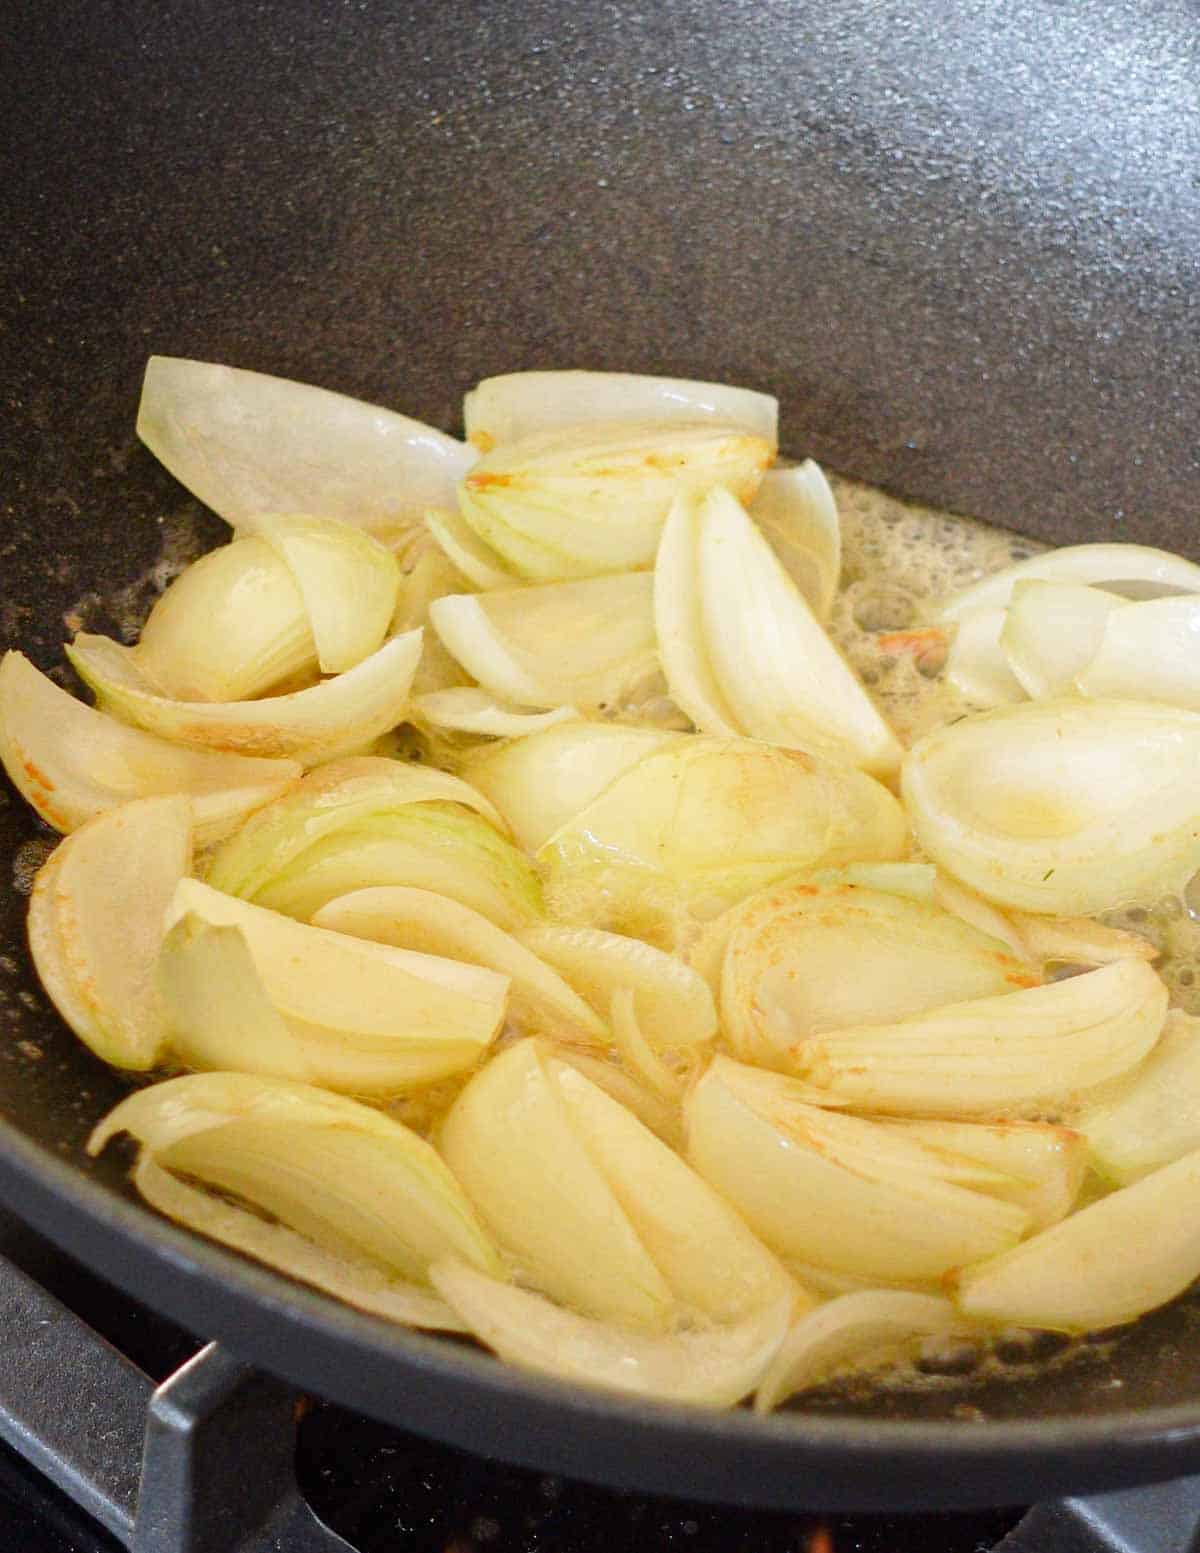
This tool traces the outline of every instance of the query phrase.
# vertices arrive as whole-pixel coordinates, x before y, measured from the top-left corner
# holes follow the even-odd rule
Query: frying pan
[[[1192,4],[1119,0],[906,6],[898,0],[732,0],[401,4],[214,0],[32,0],[12,6],[4,56],[3,423],[0,632],[46,668],[58,662],[65,621],[115,631],[149,605],[156,562],[214,543],[224,531],[138,447],[132,429],[143,361],[151,351],[217,360],[321,383],[454,429],[462,390],[487,373],[551,364],[641,370],[743,382],[781,397],[784,446],[844,472],[1058,542],[1101,536],[1165,544],[1194,555],[1200,389],[1195,268],[1200,152]],[[0,850],[13,885],[0,900],[0,1197],[119,1286],[299,1386],[468,1448],[598,1480],[742,1503],[868,1508],[997,1504],[1176,1475],[1200,1467],[1200,1343],[1188,1300],[1053,1367],[1014,1366],[1005,1378],[811,1400],[780,1417],[710,1416],[585,1394],[505,1369],[467,1346],[398,1332],[174,1229],[131,1200],[121,1159],[86,1162],[80,1143],[123,1086],[64,1031],[31,977],[23,945],[24,887],[48,840],[9,790],[0,817]]]

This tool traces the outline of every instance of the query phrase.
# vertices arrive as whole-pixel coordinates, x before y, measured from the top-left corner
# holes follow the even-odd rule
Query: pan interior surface
[[[1016,15],[954,5],[922,18],[859,0],[820,9],[778,4],[447,5],[353,12],[330,4],[68,4],[18,7],[20,46],[0,63],[10,103],[6,184],[16,217],[0,257],[10,316],[0,344],[11,408],[0,426],[4,641],[50,669],[70,628],[120,632],[142,618],[165,572],[226,533],[138,447],[133,428],[141,370],[151,351],[219,360],[335,387],[455,430],[462,392],[482,375],[541,365],[641,370],[741,382],[781,397],[784,445],[845,473],[1054,542],[1113,537],[1167,545],[1195,556],[1200,371],[1193,352],[1200,118],[1189,76],[1194,18],[1185,4],[1037,3]],[[83,1138],[126,1087],[67,1034],[34,981],[24,946],[25,891],[51,841],[7,785],[0,794],[0,857],[12,887],[0,893],[0,1195],[44,1230],[140,1297],[327,1396],[483,1450],[599,1478],[668,1490],[688,1459],[704,1461],[711,1497],[765,1503],[962,1504],[1174,1474],[1200,1457],[1200,1352],[1194,1303],[1180,1301],[1108,1343],[988,1378],[813,1397],[778,1420],[702,1419],[565,1394],[455,1346],[395,1333],[165,1226],[130,1199],[121,1158],[86,1161]]]

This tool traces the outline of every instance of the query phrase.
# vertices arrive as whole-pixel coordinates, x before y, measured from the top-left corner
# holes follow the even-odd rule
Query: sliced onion
[[[0,757],[12,781],[45,821],[61,831],[70,832],[96,816],[129,800],[179,792],[192,799],[197,846],[209,845],[230,833],[254,810],[286,791],[302,773],[295,761],[258,759],[223,753],[190,750],[130,727],[83,704],[43,675],[20,653],[8,652],[0,663]]]
[[[792,1302],[788,1295],[730,1325],[651,1335],[592,1320],[559,1307],[538,1295],[491,1279],[460,1263],[443,1261],[430,1271],[435,1286],[472,1332],[507,1362],[572,1381],[659,1400],[692,1405],[731,1406],[754,1389],[786,1333]]]
[[[876,774],[888,774],[898,766],[902,748],[759,531],[731,493],[718,487],[706,495],[700,510],[697,554],[704,644],[717,683],[741,733],[750,737],[846,760]]]
[[[1176,597],[1122,605],[1107,613],[1096,651],[1077,674],[1076,684],[1084,694],[1094,697],[1130,697],[1200,711],[1200,597]]]
[[[1200,1020],[1177,1009],[1169,1012],[1161,1040],[1118,1099],[1088,1113],[1080,1123],[1097,1169],[1111,1181],[1124,1186],[1200,1148]]]
[[[541,1031],[560,1035],[568,1033],[605,1044],[610,1036],[604,1021],[559,974],[522,943],[467,906],[425,890],[393,886],[361,890],[331,900],[312,916],[313,925],[370,940],[485,966],[510,979],[510,1017],[527,1033]]]
[[[143,627],[138,645],[129,651],[130,658],[153,689],[175,699],[223,702],[255,698],[282,682],[316,670],[317,652],[304,599],[289,566],[262,539],[240,538],[205,555],[184,570],[157,600]]]
[[[659,653],[670,696],[699,731],[710,734],[735,738],[741,730],[718,682],[707,652],[699,580],[700,511],[696,499],[682,494],[674,502],[663,528],[654,570],[654,621]]]
[[[637,1020],[647,1041],[656,1048],[690,1046],[709,1041],[717,1032],[717,1011],[709,987],[695,971],[676,958],[638,939],[591,928],[542,921],[520,929],[519,940],[541,960],[554,967],[599,1014],[607,1014],[614,994],[625,989],[633,995]]]
[[[806,1085],[792,1090],[790,1080],[717,1057],[689,1094],[685,1107],[688,1160],[738,1211],[776,1253],[871,1277],[908,1280],[937,1278],[951,1268],[1015,1244],[1028,1224],[1028,1212],[959,1183],[993,1182],[996,1172],[949,1162],[945,1155],[897,1135],[885,1126],[808,1104]]]
[[[1053,1124],[1019,1121],[963,1122],[954,1121],[897,1119],[886,1124],[933,1148],[942,1149],[959,1157],[975,1160],[1002,1173],[1002,1180],[977,1188],[1029,1209],[1033,1229],[1040,1229],[1063,1218],[1075,1206],[1087,1168],[1087,1141],[1081,1132]]]
[[[579,721],[580,713],[574,706],[558,706],[552,710],[536,712],[500,702],[487,692],[473,687],[455,687],[419,696],[414,701],[414,716],[438,728],[502,738],[524,736],[564,722]]]
[[[768,540],[781,563],[806,600],[819,621],[828,620],[836,593],[841,565],[840,527],[835,500],[821,467],[809,459],[796,466],[768,470],[748,509],[750,517]]]
[[[1001,911],[981,896],[939,868],[934,875],[933,902],[971,926],[1005,944],[1019,959],[1038,958],[1037,953],[1016,926],[1011,915]]]
[[[547,1052],[561,1062],[576,1068],[606,1093],[632,1113],[657,1136],[677,1151],[682,1147],[682,1119],[678,1100],[670,1100],[630,1072],[626,1066],[590,1050],[568,1045],[547,1045]]]
[[[152,733],[192,747],[226,750],[242,754],[297,759],[310,766],[350,753],[392,729],[403,718],[421,651],[421,631],[414,631],[392,639],[351,671],[307,689],[262,700],[207,703],[180,701],[161,696],[129,660],[127,650],[104,637],[80,634],[65,652],[81,677],[120,717]]]
[[[904,765],[902,791],[919,845],[942,867],[996,903],[1038,913],[1090,914],[1125,905],[1151,902],[1182,888],[1200,863],[1200,714],[1140,702],[1045,701],[996,711],[942,727],[917,743]]]
[[[1009,1251],[965,1270],[958,1278],[956,1297],[960,1308],[973,1317],[1034,1327],[1077,1332],[1102,1329],[1132,1320],[1182,1293],[1200,1274],[1200,1229],[1194,1207],[1200,1186],[1200,1153],[1199,1149],[1080,1210]]]
[[[920,1338],[971,1332],[973,1326],[949,1300],[932,1295],[889,1290],[875,1290],[844,1294],[803,1315],[793,1324],[754,1395],[755,1412],[768,1413],[792,1395],[843,1374],[878,1368],[914,1350]]]
[[[465,761],[462,769],[472,786],[489,798],[508,822],[519,845],[533,853],[557,830],[592,802],[617,778],[655,751],[680,741],[683,735],[651,729],[581,721],[556,727],[485,750]]]
[[[388,537],[421,520],[427,508],[455,509],[455,486],[475,461],[475,450],[434,429],[390,411],[305,384],[221,365],[157,356],[148,362],[137,420],[138,435],[167,468],[200,499],[234,526],[261,512],[312,512]]]
[[[582,1142],[535,1041],[523,1041],[496,1056],[469,1081],[445,1117],[438,1136],[439,1149],[493,1236],[538,1288],[589,1316],[662,1331],[670,1324],[674,1303],[671,1289],[636,1232],[599,1165]]]
[[[857,886],[931,905],[936,904],[935,895],[937,872],[933,865],[913,862],[852,862],[836,872],[815,877],[812,882],[823,884],[843,884]]]
[[[1160,953],[1155,945],[1139,934],[1119,929],[1083,917],[1044,917],[1022,912],[1013,912],[1013,925],[1035,960],[1073,965],[1099,966],[1119,959],[1132,958],[1154,961]]]
[[[651,577],[644,573],[626,573],[542,586],[442,597],[430,605],[430,618],[444,645],[479,683],[499,699],[541,710],[575,704],[589,708],[617,702],[656,660]]]
[[[349,670],[378,650],[385,640],[396,603],[400,578],[399,566],[389,549],[368,534],[332,519],[290,513],[256,515],[242,521],[240,529],[265,541],[288,568],[301,595],[322,673],[333,674]]]
[[[1167,1010],[1167,989],[1144,961],[1128,959],[1046,986],[959,1003],[892,1023],[841,1029],[810,1038],[791,1051],[797,1072],[854,1105],[882,1113],[958,1117],[1028,1114],[1070,1099],[1127,1071],[1144,1058],[1159,1036]]]
[[[799,870],[867,858],[897,857],[907,845],[902,815],[888,791],[865,773],[802,753],[741,740],[721,740],[692,736],[650,754],[607,786],[598,798],[559,828],[537,853],[556,899],[575,902],[581,911],[599,908],[618,926],[652,906],[654,889],[710,917],[747,895]]]
[[[189,913],[210,926],[234,926],[242,931],[265,993],[302,1049],[312,1081],[354,1093],[390,1094],[433,1081],[473,1066],[499,1030],[505,1016],[509,979],[482,967],[359,939],[299,922],[223,894],[198,881],[185,878],[178,886],[167,914],[168,929]],[[203,1038],[194,1027],[188,1034],[193,1046]],[[177,945],[181,958],[189,945]]]
[[[370,1262],[386,1272],[428,1286],[428,1263],[447,1255],[455,1255],[494,1275],[503,1276],[502,1264],[457,1183],[433,1148],[404,1125],[345,1097],[333,1096],[305,1084],[245,1075],[190,1075],[145,1089],[116,1107],[94,1130],[87,1147],[94,1156],[118,1133],[129,1132],[142,1144],[142,1159],[224,1191],[264,1212],[332,1254]]]
[[[690,1074],[670,1067],[648,1042],[638,1023],[632,989],[622,988],[614,991],[611,999],[609,1021],[612,1043],[623,1064],[642,1084],[668,1102],[678,1105],[684,1095]]]
[[[679,489],[700,493],[720,484],[749,500],[774,454],[771,444],[736,425],[717,421],[658,423],[598,423],[550,431],[502,444],[479,460],[460,487],[460,512],[469,526],[519,574],[545,582],[639,569],[653,562],[663,523]]]
[[[428,511],[425,520],[429,531],[447,558],[468,581],[483,590],[509,588],[517,585],[520,579],[504,565],[501,557],[479,537],[456,511]]]
[[[795,884],[765,892],[747,904],[730,936],[723,961],[721,1004],[724,1033],[738,1057],[770,1067],[789,1067],[791,1050],[813,1034],[852,1025],[902,1018],[947,1003],[992,996],[1036,984],[1038,978],[1027,962],[1013,958],[1001,944],[934,905],[836,880]]]
[[[421,658],[412,685],[414,705],[417,697],[467,685],[470,678],[441,643],[435,631],[429,629],[429,605],[438,597],[463,590],[467,581],[441,552],[431,547],[422,548],[419,541],[411,547],[416,553],[409,556],[401,574],[394,612],[388,634],[397,635],[418,628],[423,629]]]
[[[946,679],[974,706],[983,710],[1027,700],[1026,691],[1015,675],[1001,645],[1000,639],[1007,617],[1006,611],[999,607],[974,610],[961,616],[946,658]]]
[[[595,423],[688,422],[706,419],[745,427],[767,441],[773,449],[777,444],[778,403],[773,396],[729,385],[625,373],[571,370],[519,372],[484,379],[465,396],[463,410],[467,439],[482,452],[534,434]]]
[[[1012,671],[1029,696],[1038,699],[1074,693],[1077,677],[1093,658],[1104,635],[1109,614],[1123,607],[1120,596],[1080,584],[1031,579],[1015,583],[999,642]]]
[[[154,968],[162,938],[164,914],[178,884],[191,866],[192,836],[190,803],[182,796],[162,796],[138,800],[106,812],[82,826],[60,844],[36,879],[27,919],[30,950],[43,986],[73,1031],[103,1060],[121,1068],[147,1070],[161,1060],[169,1032],[154,980]]]
[[[1138,545],[1114,543],[1095,543],[1051,550],[1033,556],[998,571],[943,601],[934,612],[934,618],[945,621],[958,620],[978,609],[1008,607],[1015,583],[1028,579],[1042,579],[1114,588],[1118,585],[1143,584],[1169,591],[1200,592],[1200,567],[1173,553]]]

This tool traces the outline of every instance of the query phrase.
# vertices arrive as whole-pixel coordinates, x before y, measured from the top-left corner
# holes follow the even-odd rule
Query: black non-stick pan
[[[50,668],[69,625],[111,630],[150,602],[154,563],[215,542],[223,529],[155,464],[132,433],[141,372],[149,352],[196,356],[322,383],[454,429],[462,391],[484,374],[535,366],[619,368],[738,381],[780,396],[786,449],[905,493],[1058,541],[1100,537],[1158,542],[1200,558],[1196,249],[1200,223],[1196,8],[1182,0],[908,4],[847,0],[615,0],[601,4],[235,0],[66,0],[51,7],[19,0],[6,11],[3,81],[0,634]],[[32,979],[23,945],[24,889],[49,840],[7,789],[0,810],[0,1197],[113,1281],[301,1386],[470,1448],[611,1482],[743,1502],[861,1507],[1004,1503],[1200,1469],[1200,1336],[1187,1300],[1112,1340],[984,1380],[812,1401],[774,1418],[700,1415],[579,1393],[505,1369],[472,1348],[392,1330],[172,1228],[131,1200],[119,1158],[86,1163],[80,1141],[123,1086],[66,1033]]]

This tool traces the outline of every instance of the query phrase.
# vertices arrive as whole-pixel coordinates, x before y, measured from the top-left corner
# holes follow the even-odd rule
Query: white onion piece
[[[413,715],[435,727],[493,737],[520,737],[565,722],[578,721],[581,715],[575,707],[561,705],[551,710],[535,712],[500,702],[486,691],[466,686],[450,688],[415,697]]]
[[[899,743],[767,543],[731,493],[718,487],[707,494],[700,508],[698,558],[704,644],[718,684],[741,732],[750,737],[846,760],[881,776],[896,770],[902,753]]]
[[[755,1412],[768,1413],[790,1396],[850,1371],[859,1372],[888,1364],[915,1348],[920,1338],[971,1332],[974,1326],[949,1300],[933,1295],[886,1290],[846,1293],[801,1316],[792,1326],[754,1395]]]
[[[1076,965],[1097,966],[1121,959],[1132,958],[1154,961],[1160,952],[1152,942],[1136,933],[1119,929],[1083,917],[1044,917],[1022,912],[1012,912],[1013,925],[1032,956],[1040,961]]]
[[[1032,579],[1015,583],[1000,637],[1001,648],[1016,678],[1030,697],[1040,699],[1073,693],[1079,673],[1091,662],[1104,635],[1108,615],[1124,606],[1119,596],[1081,584]]]
[[[606,1093],[632,1113],[657,1136],[678,1152],[682,1147],[682,1119],[678,1102],[667,1099],[629,1071],[625,1066],[600,1055],[595,1051],[567,1045],[547,1045],[547,1052],[561,1062],[576,1068]]]
[[[739,1212],[775,1253],[884,1280],[925,1280],[1014,1244],[1028,1225],[1028,1212],[970,1187],[995,1180],[996,1173],[906,1139],[884,1126],[808,1104],[808,1087],[717,1057],[685,1101],[687,1159]]]
[[[190,803],[184,796],[162,796],[136,800],[95,817],[63,840],[35,879],[27,923],[31,954],[43,986],[70,1027],[102,1060],[125,1069],[148,1070],[161,1059],[169,1033],[154,977],[167,905],[191,864],[193,838]]]
[[[773,449],[777,444],[778,405],[775,397],[730,385],[626,373],[569,370],[519,372],[484,379],[464,397],[463,414],[468,441],[485,453],[500,444],[538,433],[598,422],[671,422],[710,419],[743,426],[768,441]]]
[[[644,728],[580,721],[487,748],[464,762],[463,770],[471,785],[491,800],[511,827],[517,842],[530,853],[537,850],[554,832],[600,795],[614,780],[656,750],[682,740],[684,735]]]
[[[1124,1186],[1200,1147],[1200,1019],[1174,1009],[1168,1014],[1161,1041],[1116,1100],[1087,1113],[1079,1124],[1086,1137],[1095,1167],[1111,1181]]]
[[[476,1336],[507,1362],[575,1382],[668,1402],[717,1407],[732,1406],[753,1390],[783,1339],[791,1313],[791,1299],[788,1295],[730,1325],[657,1335],[623,1329],[575,1314],[533,1293],[486,1277],[461,1263],[443,1261],[430,1269],[434,1286]]]
[[[435,429],[388,410],[310,385],[216,364],[155,355],[147,365],[137,423],[138,436],[191,492],[234,526],[262,512],[313,512],[386,537],[422,520],[426,508],[454,509],[456,485],[476,459],[475,450]]]
[[[504,565],[501,557],[477,535],[456,511],[429,511],[425,518],[427,528],[447,558],[467,580],[483,590],[510,588],[517,585],[520,579]]]
[[[226,750],[242,754],[295,759],[311,766],[349,753],[391,730],[404,716],[421,651],[421,631],[413,631],[390,641],[350,671],[307,689],[261,700],[208,703],[179,701],[162,696],[134,667],[121,645],[101,636],[81,634],[65,650],[74,668],[104,703],[129,722],[152,733],[195,748]]]
[[[615,702],[656,663],[651,577],[644,573],[625,573],[540,586],[442,597],[430,605],[430,619],[444,645],[467,671],[497,699],[546,710],[574,703],[588,708]]]
[[[394,1094],[472,1067],[498,1032],[505,1015],[509,979],[476,965],[363,940],[305,924],[223,894],[196,880],[183,879],[177,887],[166,916],[167,930],[190,912],[206,925],[239,927],[245,938],[264,991],[303,1050],[313,1082],[354,1093]]]
[[[769,442],[732,423],[687,421],[668,423],[597,423],[546,432],[502,444],[479,460],[460,486],[460,512],[469,526],[515,570],[534,581],[547,582],[641,569],[653,562],[663,523],[679,490],[698,494],[720,485],[749,500],[775,451]]]
[[[312,916],[313,925],[362,938],[485,966],[511,980],[509,1017],[528,1033],[533,1029],[606,1043],[610,1037],[605,1023],[566,981],[532,951],[479,913],[454,900],[424,890],[394,886],[361,890],[331,900]]]
[[[655,563],[653,600],[655,629],[660,659],[670,696],[699,732],[735,738],[740,731],[733,711],[726,702],[707,653],[699,583],[699,557],[700,513],[696,499],[682,494],[675,500],[664,525]]]
[[[1142,545],[1114,543],[1094,543],[1051,550],[1022,560],[991,575],[944,600],[933,612],[933,618],[943,621],[959,620],[975,610],[1008,606],[1015,582],[1029,579],[1044,579],[1105,587],[1120,584],[1144,584],[1187,592],[1200,592],[1200,567],[1177,555]]]
[[[718,1032],[717,1011],[709,987],[697,973],[677,958],[635,938],[586,927],[544,921],[522,928],[517,935],[521,942],[544,962],[554,967],[599,1014],[607,1014],[614,994],[624,989],[633,995],[638,1023],[647,1041],[654,1047],[690,1046],[706,1042]]]
[[[960,1308],[976,1318],[1079,1333],[1125,1323],[1181,1294],[1200,1274],[1200,1224],[1194,1209],[1200,1186],[1200,1149],[1083,1208],[1010,1251],[966,1269],[958,1278],[956,1296]]]
[[[890,1023],[840,1029],[812,1037],[791,1050],[797,1072],[855,1106],[886,1114],[964,1117],[1028,1113],[1062,1102],[1128,1071],[1146,1056],[1159,1036],[1167,1010],[1167,989],[1144,961],[1128,959],[1049,985],[959,1003]]]
[[[894,1119],[885,1124],[931,1147],[973,1160],[999,1171],[1004,1179],[989,1185],[981,1184],[976,1188],[1029,1209],[1033,1229],[1040,1229],[1063,1218],[1074,1207],[1087,1170],[1087,1141],[1081,1132],[1053,1124],[1019,1121],[964,1122],[941,1120]]]
[[[97,815],[134,799],[179,792],[192,799],[197,846],[209,845],[233,831],[254,810],[286,791],[302,773],[295,761],[258,759],[225,753],[190,750],[131,727],[85,705],[42,674],[20,653],[8,652],[0,663],[0,757],[13,783],[44,820],[62,832],[71,832]]]
[[[997,995],[1038,982],[1028,963],[1010,956],[1001,944],[934,905],[835,880],[825,884],[814,881],[764,892],[748,902],[727,942],[721,982],[722,1029],[736,1056],[765,1066],[789,1068],[792,1050],[814,1032],[901,1018],[948,1003]]]
[[[945,671],[946,679],[975,707],[983,709],[1020,702],[1027,699],[1025,690],[1014,674],[999,642],[1006,619],[1006,612],[1003,608],[976,609],[962,616],[948,651]]]
[[[1011,918],[975,892],[938,868],[935,874],[932,901],[971,926],[1005,944],[1019,959],[1038,958],[1037,951],[1030,946]]]
[[[919,741],[905,762],[901,789],[918,843],[938,864],[995,903],[1041,913],[1090,914],[1125,905],[1153,902],[1182,887],[1200,865],[1200,792],[1194,776],[1200,765],[1200,714],[1147,703],[1113,701],[1102,704],[1081,700],[1037,702],[998,710],[940,728]]]
[[[334,520],[298,513],[256,515],[241,521],[238,532],[253,534],[267,544],[289,569],[303,600],[321,671],[331,675],[349,670],[379,649],[386,637],[396,603],[400,578],[399,568],[393,554],[371,535]]]
[[[769,541],[780,562],[807,601],[819,621],[827,621],[831,612],[840,574],[841,558],[840,527],[835,499],[820,466],[810,459],[796,466],[768,470],[748,509],[749,516]]]
[[[835,872],[814,877],[812,883],[854,885],[930,905],[939,904],[935,899],[936,878],[937,872],[933,865],[913,862],[851,862]]]
[[[155,603],[144,625],[137,646],[127,650],[137,668],[159,692],[179,700],[226,701],[256,698],[281,682],[315,671],[317,654],[304,599],[288,565],[262,539],[241,537],[212,551],[184,569]]]
[[[132,1177],[137,1190],[152,1207],[177,1222],[361,1310],[408,1326],[443,1331],[466,1332],[466,1324],[440,1297],[405,1281],[387,1277],[378,1267],[345,1252],[333,1253],[278,1223],[274,1223],[185,1182],[156,1164],[152,1156],[142,1155]]]
[[[623,1064],[641,1083],[665,1100],[677,1105],[685,1092],[690,1075],[688,1071],[673,1069],[660,1057],[647,1040],[638,1023],[632,989],[622,988],[613,992],[610,1007],[609,1021],[612,1043]]]
[[[1200,711],[1200,597],[1176,597],[1122,605],[1108,613],[1097,649],[1077,675],[1078,690],[1091,697],[1131,697]]]

